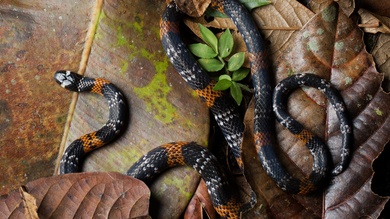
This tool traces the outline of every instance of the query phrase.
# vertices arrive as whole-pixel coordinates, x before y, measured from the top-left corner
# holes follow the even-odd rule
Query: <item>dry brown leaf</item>
[[[328,188],[324,192],[308,196],[302,196],[290,195],[279,189],[271,179],[267,177],[260,165],[256,167],[254,160],[259,161],[253,147],[253,140],[246,142],[245,163],[248,172],[247,177],[259,198],[257,208],[248,214],[247,219],[262,213],[278,218],[341,218],[378,217],[389,198],[381,197],[373,193],[370,188],[373,172],[371,164],[382,151],[385,145],[389,141],[390,123],[390,97],[380,87],[383,77],[375,70],[372,58],[365,50],[361,30],[344,14],[339,11],[337,5],[333,4],[311,19],[290,41],[288,48],[273,66],[276,73],[275,77],[277,82],[293,73],[313,72],[329,80],[342,94],[354,126],[354,138],[351,163],[346,171],[332,180]],[[289,113],[307,128],[328,142],[334,163],[339,161],[340,134],[337,119],[333,109],[326,104],[326,99],[315,90],[309,89],[303,89],[295,92],[289,98],[288,105]],[[286,130],[277,124],[277,139],[280,146],[275,148],[282,162],[289,172],[299,175],[310,173],[312,158],[307,149]],[[247,129],[252,130],[251,126],[253,116],[247,115],[246,119],[249,123]],[[251,133],[246,134],[252,139]],[[360,202],[355,200],[365,200]]]
[[[26,219],[37,219],[39,218],[37,213],[38,207],[37,206],[35,197],[34,197],[27,192],[25,187],[21,186],[19,189],[19,193],[22,200],[22,203],[21,203],[24,207],[24,215]]]
[[[358,12],[361,18],[361,23],[359,26],[363,28],[365,32],[371,33],[375,34],[379,32],[384,33],[390,33],[390,18],[378,15],[376,15],[367,10],[363,9],[359,9],[359,11]]]
[[[286,45],[286,44],[294,34],[296,32],[304,25],[310,20],[314,13],[307,9],[306,7],[294,0],[282,1],[284,0],[274,0],[271,4],[264,7],[260,7],[253,11],[252,15],[257,25],[260,29],[262,34],[269,43],[268,45],[271,57],[270,60],[276,60],[277,57],[280,56]],[[263,31],[263,26],[265,28]]]
[[[184,215],[184,219],[196,219],[203,218],[203,210],[207,214],[207,218],[213,219],[217,218],[217,214],[212,204],[210,197],[208,193],[206,184],[205,184],[204,180],[201,180],[198,187],[187,208]]]
[[[346,15],[349,16],[354,12],[355,8],[355,0],[311,0],[309,3],[309,5],[312,11],[313,11],[316,13],[318,13],[328,6],[330,4],[333,2],[337,2]]]
[[[390,90],[390,57],[389,53],[390,49],[390,35],[388,34],[381,34],[379,37],[375,46],[373,49],[372,54],[374,58],[376,65],[376,66],[380,72],[384,73],[385,77],[383,84],[385,91],[389,92]]]
[[[251,10],[255,22],[261,31],[265,40],[269,42],[268,46],[270,47],[271,56],[270,60],[275,60],[281,53],[284,49],[288,41],[294,34],[298,30],[311,18],[314,14],[304,6],[295,0],[271,0],[271,4]],[[185,24],[201,39],[201,35],[197,24],[200,23],[207,27],[222,29],[231,29],[235,44],[233,49],[232,54],[239,52],[246,51],[246,47],[241,35],[232,21],[228,18],[216,18],[209,22],[202,17],[200,18],[184,19]],[[245,67],[249,67],[249,60],[247,56],[244,65]]]
[[[280,51],[282,51],[288,41],[296,31],[300,29],[314,14],[303,5],[294,0],[271,0],[271,4],[252,10],[252,15],[256,23],[266,40],[270,42],[269,44],[272,57],[275,58],[281,54]],[[236,44],[234,48],[233,53],[242,51],[246,51],[245,44],[232,21],[228,18],[216,18],[209,23],[202,18],[195,19],[185,20],[186,25],[199,37],[201,36],[198,29],[197,22],[209,27],[224,29],[230,28],[229,29],[234,30],[233,34]]]
[[[390,15],[390,1],[386,0],[382,1],[374,0],[360,0],[361,7],[366,9],[376,14],[389,17]]]
[[[195,141],[202,145],[206,145],[208,136],[209,124],[209,114],[207,109],[170,64],[168,59],[162,48],[159,36],[159,21],[166,6],[163,1],[141,1],[127,0],[123,1],[113,0],[105,0],[101,6],[96,25],[96,33],[91,35],[91,52],[88,56],[85,75],[91,77],[104,77],[116,85],[124,94],[129,104],[129,123],[128,128],[119,139],[93,153],[89,154],[84,163],[83,171],[112,171],[125,172],[143,155],[152,149],[164,143],[175,141]],[[184,167],[177,167],[166,172],[154,180],[150,187],[152,192],[151,213],[153,218],[173,218],[178,217],[182,214],[196,189],[200,177],[192,168]],[[91,131],[99,129],[106,121],[108,117],[107,103],[101,96],[90,94],[80,94],[76,104],[65,146],[82,135]],[[53,88],[65,91],[59,85]],[[73,36],[62,36],[65,38]]]
[[[180,10],[181,11],[186,14],[193,17],[198,17],[202,16],[209,5],[210,5],[211,1],[212,0],[175,0],[176,5],[177,5]]]
[[[38,179],[25,185],[26,190],[36,201],[38,208],[37,212],[40,218],[91,218],[95,217],[112,218],[135,218],[148,216],[149,201],[150,193],[148,188],[143,182],[125,175],[117,173],[77,173]],[[16,191],[0,197],[0,218],[28,218],[24,213],[24,209],[22,203],[25,203],[22,197]]]
[[[7,193],[21,185],[38,178],[52,175],[55,169],[53,164],[58,156],[58,152],[69,103],[65,100],[73,95],[60,89],[54,89],[53,73],[60,68],[66,68],[77,69],[79,62],[91,10],[95,1],[74,1],[67,3],[63,1],[44,0],[34,1],[0,0],[0,82],[2,89],[0,89],[0,170],[2,174],[0,182],[0,194]],[[76,21],[74,14],[78,14]]]

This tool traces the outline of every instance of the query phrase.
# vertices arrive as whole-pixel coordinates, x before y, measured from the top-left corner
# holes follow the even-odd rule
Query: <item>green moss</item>
[[[335,49],[339,51],[343,49],[344,47],[344,42],[336,42],[335,45]]]
[[[317,34],[321,35],[325,32],[324,29],[320,28],[318,29],[317,29],[316,33],[317,31]]]
[[[130,27],[134,30],[139,33],[143,33],[142,32],[144,25],[143,21],[143,17],[140,17],[139,15],[135,16],[135,20],[137,21],[130,23]]]
[[[313,52],[318,52],[319,50],[319,46],[317,41],[315,40],[310,40],[308,43],[308,49]]]
[[[183,185],[187,185],[188,184],[183,184],[183,182],[191,182],[192,180],[190,177],[190,175],[186,175],[184,178],[176,177],[178,176],[168,178],[168,177],[165,178],[163,183],[167,185],[168,187],[172,186],[177,188],[178,190],[179,188],[179,193],[180,195],[185,197],[186,200],[189,200],[192,196],[193,194],[190,192],[188,187]]]
[[[328,22],[331,22],[335,20],[337,15],[337,10],[334,5],[330,5],[329,7],[324,9],[321,13],[321,15],[323,19],[324,20]]]
[[[345,85],[351,85],[353,81],[351,77],[346,77],[345,80]]]
[[[57,117],[56,122],[61,124],[65,122],[67,118],[67,115],[62,115],[64,116]]]
[[[149,84],[143,87],[135,87],[134,90],[138,97],[144,100],[146,105],[146,110],[153,113],[155,118],[165,124],[170,123],[177,116],[176,109],[171,103],[167,101],[167,94],[171,91],[171,87],[167,83],[166,74],[165,76],[165,71],[168,65],[167,61],[163,62],[155,62],[156,72],[157,72]]]
[[[103,10],[101,10],[98,16],[99,16],[98,18],[98,22],[96,23],[97,27],[102,21],[102,20],[106,18],[106,15]],[[96,29],[94,37],[96,39],[102,39],[103,37],[101,33]]]
[[[128,68],[129,63],[127,61],[123,61],[121,64],[120,73],[122,73],[122,74],[126,72]]]
[[[123,33],[123,30],[121,26],[118,26],[117,29],[117,46],[127,46],[128,44],[128,42],[126,38]]]
[[[128,70],[130,61],[137,57],[141,57],[145,58],[154,65],[156,72],[150,83],[143,87],[134,87],[134,91],[138,97],[144,101],[146,106],[146,110],[154,115],[156,120],[158,120],[165,124],[172,122],[177,115],[176,109],[167,99],[167,97],[172,88],[167,84],[166,72],[169,63],[167,57],[163,54],[157,51],[151,52],[146,49],[147,40],[143,40],[140,44],[133,43],[126,33],[124,34],[129,28],[138,34],[142,35],[144,26],[143,18],[137,15],[134,22],[127,22],[129,23],[119,22],[123,25],[116,25],[117,34],[116,35],[117,39],[116,44],[112,47],[125,47],[130,51],[127,59],[122,61],[119,71],[122,74]],[[145,38],[140,35],[141,40]]]
[[[306,38],[308,38],[310,35],[308,31],[304,31],[303,33],[303,37]]]
[[[382,116],[383,114],[383,113],[378,107],[377,109],[376,107],[375,112],[378,116]]]
[[[288,67],[287,76],[291,76],[295,74],[296,73],[292,70],[294,69],[289,68]]]

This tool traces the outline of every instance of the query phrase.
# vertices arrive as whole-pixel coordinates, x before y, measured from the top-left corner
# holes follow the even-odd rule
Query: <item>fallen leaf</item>
[[[390,35],[386,34],[381,34],[379,37],[375,46],[373,49],[372,54],[374,58],[376,65],[376,66],[380,72],[384,73],[384,77],[385,77],[383,84],[385,91],[389,92],[390,90],[390,57],[388,53],[390,50]]]
[[[378,217],[389,197],[381,197],[372,192],[370,187],[373,174],[372,163],[379,155],[390,138],[388,134],[390,130],[390,110],[389,106],[390,96],[384,92],[380,86],[384,76],[377,72],[372,57],[365,50],[361,31],[335,4],[331,4],[321,12],[311,19],[296,35],[292,37],[283,53],[273,65],[276,83],[294,73],[314,73],[328,80],[341,92],[353,123],[354,142],[351,149],[352,153],[351,161],[348,168],[341,174],[333,178],[327,188],[322,192],[307,196],[291,195],[280,190],[259,165],[255,168],[258,159],[254,149],[251,133],[246,134],[249,138],[244,146],[245,160],[248,180],[257,193],[259,199],[256,207],[248,215],[254,215],[262,213],[278,218],[343,218]],[[304,88],[296,90],[290,97],[288,103],[288,112],[308,129],[326,141],[330,148],[333,162],[337,164],[339,160],[341,135],[337,118],[332,107],[327,105],[327,101],[317,90]],[[278,146],[275,146],[279,158],[289,172],[295,175],[309,174],[311,170],[312,157],[303,144],[296,140],[291,133],[277,124],[276,129]],[[252,130],[251,125],[253,116],[251,110],[246,117],[247,130]]]
[[[294,0],[288,0],[284,1],[276,0],[271,0],[271,4],[252,10],[252,15],[255,22],[260,29],[266,41],[269,41],[270,50],[272,57],[278,57],[288,41],[293,35],[299,29],[315,14],[301,4]],[[196,23],[200,23],[207,27],[222,29],[229,29],[234,30],[233,34],[235,45],[232,53],[246,51],[246,46],[232,21],[228,18],[214,18],[210,23],[203,18],[191,19],[186,19],[185,24],[200,38],[200,34]]]
[[[97,22],[90,26],[96,27],[96,32],[90,34],[86,41],[91,43],[84,46],[92,48],[87,55],[87,62],[80,61],[80,65],[85,64],[85,75],[91,77],[102,77],[114,83],[123,93],[129,104],[128,118],[128,128],[119,139],[104,147],[88,155],[84,162],[83,171],[89,172],[98,171],[115,171],[124,173],[143,155],[154,148],[165,143],[175,141],[195,141],[202,145],[207,145],[209,125],[209,114],[208,109],[187,85],[186,83],[174,69],[163,51],[159,35],[159,22],[166,5],[161,1],[139,1],[129,0],[123,1],[105,0],[91,19]],[[182,214],[196,189],[200,176],[190,167],[179,167],[170,170],[155,179],[150,186],[152,192],[151,203],[151,213],[153,218],[176,218]],[[108,119],[108,107],[105,99],[99,95],[87,94],[79,94],[75,106],[70,106],[71,121],[68,134],[63,145],[65,147],[84,134],[100,128]],[[67,92],[60,85],[52,88]],[[64,40],[73,36],[63,36]],[[65,67],[68,62],[62,62]]]
[[[112,218],[130,218],[147,217],[148,213],[150,192],[148,188],[142,181],[117,173],[77,173],[75,174],[68,174],[39,179],[26,184],[25,188],[29,195],[36,199],[37,211],[40,218],[91,218],[95,217]],[[24,213],[24,204],[27,202],[18,194],[20,193],[16,191],[0,197],[0,216],[3,218],[29,218]]]
[[[318,13],[320,12],[330,4],[333,2],[335,2],[332,0],[311,0],[309,3],[310,9],[316,13]],[[341,0],[343,1],[338,0],[340,1],[336,1],[339,5],[340,9],[342,9],[345,14],[349,17],[354,11],[356,6],[355,4],[355,0]]]
[[[0,89],[0,147],[2,151],[0,155],[0,170],[2,174],[0,182],[0,195],[15,189],[20,185],[35,179],[52,175],[55,169],[54,164],[58,156],[58,152],[69,104],[66,100],[73,95],[61,89],[55,89],[56,85],[53,79],[54,72],[60,68],[77,69],[88,24],[90,11],[94,1],[78,1],[70,3],[48,0],[42,0],[31,2],[24,2],[12,0],[0,0],[0,82],[2,89]],[[82,17],[82,19],[75,19],[75,14]]]
[[[180,10],[181,11],[186,14],[193,17],[198,17],[202,16],[211,2],[211,0],[176,0],[175,2],[178,7]]]
[[[189,204],[184,214],[184,219],[194,219],[203,218],[203,210],[207,214],[207,218],[213,219],[217,218],[217,214],[212,204],[212,202],[208,193],[206,183],[202,180],[201,180],[196,191]]]
[[[361,8],[364,8],[376,14],[378,14],[384,16],[390,16],[389,12],[390,10],[390,1],[386,1],[368,0],[360,0]]]
[[[358,26],[363,28],[365,32],[375,34],[379,32],[384,33],[390,33],[390,18],[378,15],[376,15],[367,10],[363,9],[359,9],[359,11],[358,12],[361,18],[361,24]]]
[[[30,219],[37,219],[39,218],[37,212],[38,206],[37,208],[36,200],[34,197],[27,192],[26,191],[25,187],[21,186],[19,189],[19,193],[22,200],[22,203],[24,207],[24,214],[25,218]]]

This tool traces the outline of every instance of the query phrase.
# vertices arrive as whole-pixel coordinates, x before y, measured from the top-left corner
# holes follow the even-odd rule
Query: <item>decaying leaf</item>
[[[382,151],[385,145],[389,141],[390,123],[390,96],[382,91],[381,84],[384,76],[377,72],[372,57],[365,50],[361,31],[335,4],[331,4],[313,18],[294,36],[290,40],[286,49],[274,64],[276,83],[294,73],[315,73],[328,80],[341,92],[354,126],[354,137],[351,162],[348,169],[340,175],[333,178],[325,191],[308,196],[289,195],[280,190],[273,181],[269,179],[259,165],[257,171],[253,160],[258,160],[251,140],[244,145],[245,155],[249,181],[257,192],[259,198],[257,206],[249,215],[255,215],[264,212],[277,218],[289,218],[293,216],[300,218],[341,218],[378,217],[388,198],[379,196],[373,193],[370,188],[373,172],[371,164]],[[304,88],[298,90],[291,95],[288,102],[288,112],[306,127],[326,141],[330,149],[334,163],[338,163],[339,159],[341,135],[337,118],[334,111],[322,94],[316,90]],[[276,129],[278,146],[275,147],[282,162],[289,172],[298,175],[310,173],[312,158],[307,149],[287,131],[278,124]],[[247,129],[251,130],[252,117],[248,114],[246,119],[247,123]]]
[[[194,219],[203,218],[203,211],[205,212],[208,218],[213,219],[217,218],[217,214],[212,204],[210,197],[208,193],[206,183],[202,180],[201,180],[198,187],[191,200],[184,214],[184,218],[187,219]]]
[[[376,14],[384,16],[389,16],[390,8],[390,1],[386,1],[368,0],[362,0],[358,2],[361,4],[361,8],[364,8]]]
[[[92,154],[87,160],[84,171],[118,171],[123,172],[143,154],[160,144],[176,140],[195,140],[201,143],[207,142],[208,119],[207,108],[198,101],[177,74],[162,51],[159,39],[158,21],[165,5],[160,1],[115,0],[65,3],[58,7],[50,0],[31,3],[7,0],[0,4],[1,21],[0,34],[3,40],[0,78],[4,85],[1,95],[6,100],[0,100],[1,128],[3,147],[9,147],[5,154],[20,158],[20,151],[24,151],[28,141],[28,155],[35,154],[50,156],[50,161],[38,167],[47,170],[52,164],[54,151],[45,146],[57,145],[65,119],[66,97],[72,96],[59,87],[55,88],[51,74],[62,67],[76,70],[82,60],[88,60],[86,74],[108,78],[122,89],[131,105],[130,127],[127,133],[117,142]],[[328,27],[309,31],[307,27],[318,25],[309,23],[302,31],[296,32],[315,15],[296,1],[290,0],[282,1],[274,0],[272,4],[252,12],[270,47],[271,59],[275,60],[283,54],[278,63],[287,65],[278,70],[277,81],[284,77],[283,73],[289,68],[298,71],[313,64],[317,58],[331,57],[332,62],[319,62],[319,68],[325,67],[325,76],[340,87],[354,118],[355,132],[354,154],[349,170],[334,179],[331,186],[322,194],[306,197],[292,196],[284,193],[276,187],[273,181],[266,177],[255,153],[243,154],[249,163],[246,168],[258,192],[258,204],[246,218],[291,217],[311,218],[316,217],[356,217],[364,215],[376,216],[387,200],[372,193],[370,187],[372,171],[371,163],[381,151],[389,131],[388,95],[380,89],[381,75],[376,73],[372,61],[362,49],[363,45],[353,37],[345,37],[346,41],[334,41],[336,34],[331,34],[327,41],[313,42],[313,34],[328,31]],[[187,168],[180,168],[161,177],[153,185],[161,218],[176,217],[182,214],[182,205],[186,205],[198,181],[197,174]],[[328,116],[325,112],[326,99],[313,98],[300,90],[290,100],[290,112],[310,129],[330,142],[338,141],[336,122],[330,108]],[[101,127],[107,118],[106,104],[102,98],[91,95],[80,95],[67,144],[86,132]],[[278,126],[279,140],[282,149],[278,149],[283,162],[293,165],[289,171],[299,174],[310,171],[310,155],[299,148],[286,146],[292,139]],[[24,218],[24,213],[18,192],[0,198],[0,217]],[[0,169],[8,175],[8,182],[24,179],[37,169],[35,165],[24,165],[26,160],[17,163],[7,157],[1,160],[14,162],[23,171],[15,174],[15,168],[9,168],[10,162],[5,162]],[[383,72],[390,67],[386,51],[390,40],[387,35],[382,35],[373,53],[379,69]],[[91,54],[80,59],[90,15],[95,17],[97,29],[91,41]],[[216,28],[232,28],[236,39],[240,38],[229,19],[215,19]],[[319,56],[307,58],[294,46],[302,44],[300,39],[309,40],[302,46]],[[71,179],[64,177],[54,186],[39,195],[63,189]],[[387,2],[371,0],[383,13],[369,9],[383,16],[389,9],[381,6]],[[362,51],[353,59],[343,61],[351,50]],[[37,203],[40,208],[54,199],[47,197]],[[349,25],[331,29],[340,32],[351,30]],[[239,52],[245,50],[244,44],[236,43]],[[357,75],[349,75],[355,67],[361,70]],[[41,187],[50,185],[43,179],[38,181]],[[57,109],[42,102],[61,104]],[[334,159],[338,160],[337,147],[332,152]],[[27,186],[29,193],[39,193],[31,187]],[[79,10],[79,16],[66,12]],[[100,13],[91,15],[95,6]],[[43,162],[34,156],[33,162]],[[96,184],[95,189],[101,189],[102,184]],[[11,112],[20,112],[16,118]],[[350,38],[353,44],[346,43]],[[348,74],[340,76],[345,70]],[[53,128],[55,123],[62,124]],[[313,105],[313,99],[319,103]],[[340,65],[345,67],[341,72]],[[34,144],[37,148],[31,149]]]
[[[359,26],[363,28],[365,32],[371,33],[375,33],[374,34],[379,32],[384,33],[390,33],[390,18],[378,15],[376,15],[364,9],[359,9],[359,11],[358,12],[361,18],[361,23]]]
[[[26,191],[25,187],[21,186],[19,189],[19,193],[22,200],[21,204],[23,205],[24,209],[24,215],[26,219],[37,219],[39,218],[37,212],[38,206],[37,208],[36,200],[34,197],[27,192]]]
[[[300,29],[300,28],[315,14],[295,0],[290,0],[284,1],[272,0],[270,5],[257,8],[252,11],[252,15],[257,25],[262,32],[266,40],[270,41],[270,49],[272,57],[276,57],[280,55],[280,51],[284,48],[289,39],[292,37],[293,33]],[[200,34],[196,23],[200,23],[205,26],[220,29],[229,29],[234,30],[233,34],[235,45],[233,53],[244,51],[246,51],[246,46],[232,21],[228,18],[214,18],[210,23],[203,18],[199,18],[195,19],[186,19],[185,23],[198,37]],[[291,13],[292,10],[295,13]]]
[[[252,10],[252,15],[256,24],[262,32],[262,34],[268,42],[269,49],[272,61],[282,54],[279,52],[282,51],[288,41],[314,14],[303,5],[294,0],[279,1],[277,0],[271,0],[271,4]],[[246,51],[246,47],[241,35],[232,21],[228,18],[215,18],[210,22],[201,17],[201,18],[184,19],[185,24],[199,37],[201,37],[197,23],[200,23],[205,26],[220,29],[229,29],[233,30],[232,34],[234,39],[235,45],[231,54]],[[245,67],[249,67],[249,60],[247,56],[244,65]],[[292,10],[295,13],[291,13]]]
[[[140,157],[159,145],[174,141],[195,141],[202,145],[206,145],[209,127],[209,115],[208,110],[172,66],[163,50],[159,36],[159,21],[166,6],[164,1],[107,0],[102,4],[96,26],[96,32],[93,36],[91,49],[86,66],[85,75],[89,77],[102,77],[111,81],[123,92],[129,104],[128,119],[128,128],[119,139],[93,153],[89,154],[84,163],[83,171],[87,172],[100,171],[117,171],[122,173],[128,170]],[[199,176],[192,168],[178,167],[169,170],[155,179],[150,186],[151,192],[152,208],[151,213],[153,218],[173,218],[181,216],[195,190],[199,181]],[[100,128],[107,121],[108,115],[107,103],[103,97],[91,94],[80,94],[76,104],[65,146],[84,134]],[[52,88],[67,92],[58,86]]]
[[[179,9],[184,13],[190,16],[194,17],[198,17],[202,16],[207,8],[211,2],[211,0],[176,0],[175,2]]]
[[[385,91],[389,92],[390,90],[390,57],[388,54],[390,50],[390,35],[386,34],[381,34],[379,37],[375,46],[373,49],[372,54],[374,58],[376,65],[376,66],[380,72],[384,73],[385,78],[383,84]]]
[[[313,0],[309,2],[310,9],[317,13],[321,12],[321,11],[334,1],[333,0]],[[355,0],[345,0],[337,1],[337,0],[334,2],[337,2],[343,11],[348,17],[354,12],[355,8]]]
[[[150,192],[146,185],[141,181],[118,173],[78,173],[76,174],[69,174],[40,179],[28,183],[25,187],[28,194],[35,198],[38,211],[39,218],[91,218],[95,217],[110,218],[130,218],[147,217],[148,213]],[[0,218],[30,218],[24,212],[25,204],[32,201],[25,199],[26,193],[22,196],[16,191],[0,197]]]

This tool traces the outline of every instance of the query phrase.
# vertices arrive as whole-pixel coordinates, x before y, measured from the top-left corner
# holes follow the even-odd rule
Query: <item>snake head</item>
[[[57,83],[62,86],[62,87],[72,91],[78,91],[78,84],[82,77],[82,76],[76,73],[66,70],[55,71],[54,77]]]

